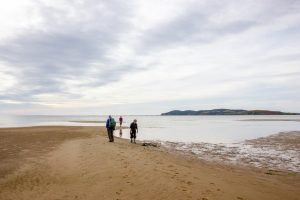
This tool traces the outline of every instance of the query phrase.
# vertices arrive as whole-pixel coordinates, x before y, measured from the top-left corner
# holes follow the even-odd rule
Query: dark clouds
[[[9,40],[1,41],[0,46],[0,60],[12,67],[15,68],[18,79],[18,85],[23,86],[10,91],[5,95],[1,94],[1,98],[34,101],[34,95],[45,93],[68,93],[63,82],[69,80],[82,80],[82,84],[89,84],[96,86],[100,86],[116,80],[121,74],[127,72],[122,68],[130,70],[130,66],[124,66],[116,65],[113,61],[106,58],[107,52],[119,43],[119,38],[130,25],[126,20],[130,14],[126,8],[126,4],[116,1],[86,1],[82,4],[70,4],[66,1],[63,3],[68,3],[64,9],[64,5],[55,7],[39,3],[38,11],[41,15],[44,26],[39,29],[35,28],[25,30]],[[97,70],[92,74],[86,75],[89,71],[92,63],[99,63],[93,66]],[[93,80],[91,83],[87,82]]]

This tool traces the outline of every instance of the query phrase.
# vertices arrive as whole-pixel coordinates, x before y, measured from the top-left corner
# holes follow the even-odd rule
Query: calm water
[[[124,126],[128,126],[133,119],[137,119],[139,127],[138,140],[156,140],[180,142],[198,142],[221,143],[226,143],[239,142],[248,139],[252,139],[269,135],[284,131],[300,131],[300,122],[294,121],[241,121],[239,120],[256,119],[283,119],[281,120],[291,119],[300,120],[300,116],[124,116]],[[96,126],[103,125],[103,123],[81,123],[69,122],[72,121],[96,121],[105,121],[107,116],[0,116],[0,127],[18,127],[25,126],[48,125],[74,125],[79,126],[83,125]],[[122,129],[122,138],[129,138],[129,129]],[[119,136],[119,130],[116,130],[114,135]],[[116,121],[119,117],[115,117]]]

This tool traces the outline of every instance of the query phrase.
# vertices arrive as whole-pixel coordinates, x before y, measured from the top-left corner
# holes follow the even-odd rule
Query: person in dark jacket
[[[119,122],[121,128],[123,121],[123,117],[121,116],[119,118]]]
[[[136,136],[137,131],[138,133],[138,128],[137,121],[135,118],[134,121],[131,123],[130,128],[130,134],[131,144],[132,142],[137,143],[135,142]]]
[[[114,139],[113,132],[115,128],[115,127],[112,126],[112,120],[114,123],[114,120],[110,115],[106,122],[106,127],[108,135],[109,141],[110,142],[114,142]]]

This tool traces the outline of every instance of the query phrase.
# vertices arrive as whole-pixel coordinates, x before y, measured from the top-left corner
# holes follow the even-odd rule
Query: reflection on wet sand
[[[119,133],[119,137],[122,137],[122,126],[120,126]]]

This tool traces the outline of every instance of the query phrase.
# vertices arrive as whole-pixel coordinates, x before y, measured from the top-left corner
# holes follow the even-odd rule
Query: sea
[[[201,142],[217,144],[222,143],[233,143],[267,136],[281,132],[300,131],[300,115],[260,115],[210,116],[165,116],[153,115],[149,116],[143,115],[127,115],[123,116],[124,121],[123,128],[115,130],[115,136],[129,139],[129,129],[127,128],[134,119],[137,119],[139,130],[136,138],[141,141],[146,140],[193,143],[201,143]],[[104,126],[107,116],[87,115],[61,115],[57,116],[51,115],[32,115],[6,116],[0,116],[0,127],[19,127],[42,126],[56,125],[63,126]],[[119,116],[113,116],[118,123]]]

